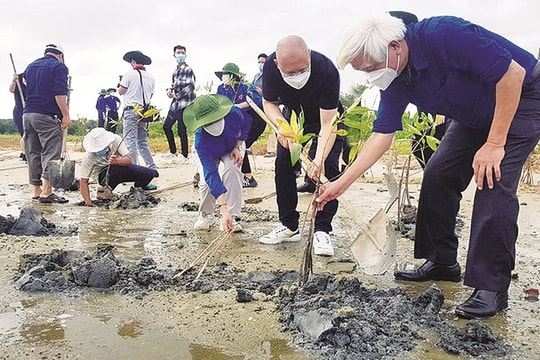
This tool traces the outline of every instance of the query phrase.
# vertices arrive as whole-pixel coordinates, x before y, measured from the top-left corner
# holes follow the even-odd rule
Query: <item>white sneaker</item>
[[[291,230],[287,227],[281,224],[280,224],[269,233],[259,238],[259,242],[266,244],[278,244],[284,242],[297,242],[301,240],[301,236],[298,230],[294,231]]]
[[[170,153],[164,154],[163,154],[160,156],[164,159],[174,159],[178,157],[177,154],[175,154],[168,152]]]
[[[232,220],[233,226],[233,231],[231,232],[236,233],[241,232],[244,230],[240,223],[240,220],[238,219],[234,219]],[[222,224],[220,222],[220,230],[223,231],[224,231]]]
[[[210,215],[206,216],[205,216],[201,214],[197,220],[194,224],[193,229],[196,230],[210,230],[214,223],[214,217]]]
[[[329,234],[323,231],[318,231],[314,233],[313,244],[313,251],[315,255],[324,256],[334,256],[334,251]]]
[[[189,159],[187,157],[181,156],[177,156],[172,158],[172,163],[175,164],[180,164],[189,163]]]

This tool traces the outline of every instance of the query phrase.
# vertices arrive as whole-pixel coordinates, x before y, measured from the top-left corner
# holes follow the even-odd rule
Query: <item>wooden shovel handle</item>
[[[63,131],[62,146],[61,159],[65,159],[66,158],[67,146],[67,140],[68,128],[64,128]]]

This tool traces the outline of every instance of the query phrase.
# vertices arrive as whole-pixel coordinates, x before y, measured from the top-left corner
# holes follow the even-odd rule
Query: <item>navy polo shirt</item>
[[[68,94],[68,68],[54,57],[49,54],[36,60],[29,65],[24,72],[24,76],[26,80],[26,105],[23,113],[38,113],[51,116],[57,115],[60,118],[62,118],[61,112],[55,100],[55,96]]]
[[[298,90],[285,83],[274,61],[277,58],[275,52],[268,57],[265,63],[263,71],[263,95],[265,100],[274,102],[278,101],[290,109],[295,111],[298,116],[303,108],[305,118],[304,129],[304,133],[319,133],[320,129],[320,109],[328,110],[337,109],[339,102],[340,79],[338,70],[331,60],[325,56],[315,51],[311,51],[311,75],[304,87]]]
[[[488,128],[491,124],[494,112],[496,84],[507,71],[512,59],[522,66],[526,71],[525,84],[531,79],[532,71],[538,60],[531,54],[503,37],[484,28],[457,17],[443,16],[427,19],[408,25],[405,40],[409,49],[408,65],[400,75],[385,91],[381,91],[381,98],[377,115],[373,128],[374,132],[391,133],[402,129],[401,117],[407,105],[412,103],[430,113],[442,114],[473,128]]]

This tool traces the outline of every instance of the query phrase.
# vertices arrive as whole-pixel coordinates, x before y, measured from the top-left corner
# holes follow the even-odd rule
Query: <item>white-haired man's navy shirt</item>
[[[377,117],[372,130],[379,133],[391,133],[402,129],[401,116],[410,102],[430,113],[442,114],[472,128],[489,128],[494,116],[496,83],[506,74],[512,59],[526,70],[524,87],[531,78],[533,70],[538,61],[533,55],[503,37],[477,25],[456,17],[442,16],[430,18],[408,25],[405,40],[409,49],[408,64],[403,71],[381,95]]]

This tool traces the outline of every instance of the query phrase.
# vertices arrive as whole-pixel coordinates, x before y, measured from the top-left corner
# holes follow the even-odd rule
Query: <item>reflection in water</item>
[[[35,343],[36,342],[47,342],[52,341],[63,340],[65,336],[65,332],[63,327],[57,319],[49,323],[38,323],[24,324],[21,326],[20,335],[29,342]]]
[[[236,357],[223,354],[223,353],[215,348],[210,347],[198,344],[191,344],[189,348],[191,356],[193,360],[240,360],[244,358],[241,356],[236,356]]]
[[[303,355],[294,352],[292,348],[288,346],[286,339],[272,339],[263,342],[260,349],[254,349],[254,351],[249,358],[276,359],[295,359],[299,360],[308,358]],[[235,356],[227,355],[223,352],[215,348],[206,346],[199,344],[191,344],[189,348],[192,360],[238,360],[245,359],[245,356]]]
[[[22,299],[21,298],[20,303],[22,307],[23,308],[30,308],[35,306],[38,304],[38,300],[36,299],[28,298],[30,299]]]
[[[120,337],[125,338],[136,338],[142,335],[143,333],[142,328],[142,324],[138,321],[133,321],[128,323],[120,325],[117,332]]]
[[[9,340],[13,340],[17,335],[17,330],[19,326],[19,319],[16,313],[12,312],[8,313],[4,313],[0,314],[0,343],[4,343]]]

